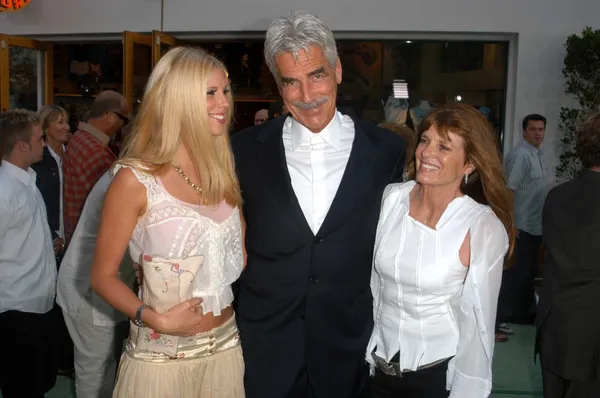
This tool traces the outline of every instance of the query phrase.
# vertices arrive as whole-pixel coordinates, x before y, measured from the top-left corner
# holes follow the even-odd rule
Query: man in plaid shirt
[[[121,129],[129,123],[129,107],[125,98],[117,92],[111,91],[104,91],[95,98],[89,113],[87,122],[80,122],[77,130],[69,142],[63,160],[64,190],[64,215],[65,245],[68,246],[78,221],[86,199],[95,184],[116,160],[116,155],[109,147],[110,138],[115,136]]]

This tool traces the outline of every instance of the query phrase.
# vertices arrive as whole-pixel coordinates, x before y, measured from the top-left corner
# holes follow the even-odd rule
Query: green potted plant
[[[565,45],[566,51],[562,73],[566,87],[565,92],[570,95],[576,100],[578,107],[561,107],[559,128],[564,133],[560,141],[562,151],[559,164],[556,169],[556,175],[561,180],[574,178],[580,171],[581,165],[575,151],[575,134],[577,123],[582,116],[589,112],[600,108],[600,30],[594,30],[590,27],[586,27],[580,35],[574,34],[568,37]]]

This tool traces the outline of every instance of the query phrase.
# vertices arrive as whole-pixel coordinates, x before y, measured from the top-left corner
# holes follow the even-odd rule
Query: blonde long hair
[[[208,117],[206,95],[208,78],[214,70],[223,70],[227,74],[225,66],[218,60],[201,49],[178,47],[172,49],[163,56],[155,67],[149,79],[139,111],[133,123],[131,132],[125,143],[118,163],[135,167],[142,166],[153,174],[161,174],[171,167],[176,153],[181,144],[187,149],[198,178],[203,197],[209,205],[219,204],[224,198],[231,205],[239,206],[242,202],[239,185],[235,172],[234,162],[228,133],[233,113],[233,97],[228,93],[229,107],[226,112],[226,132],[218,137],[211,134]]]
[[[448,139],[448,133],[451,132],[459,136],[464,140],[465,146],[466,160],[474,166],[475,170],[469,175],[467,183],[461,182],[461,191],[479,203],[489,206],[504,225],[509,238],[509,246],[508,257],[512,252],[516,236],[513,213],[513,196],[506,183],[504,175],[499,147],[499,142],[489,122],[476,108],[463,104],[448,104],[438,108],[428,115],[418,127],[418,141],[422,134],[434,126],[439,134],[443,139]]]

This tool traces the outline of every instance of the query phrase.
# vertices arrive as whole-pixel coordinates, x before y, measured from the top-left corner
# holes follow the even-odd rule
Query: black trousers
[[[497,317],[496,322],[499,323],[507,322],[524,323],[532,323],[535,316],[535,278],[538,261],[539,251],[542,241],[542,235],[532,235],[520,229],[516,242],[515,253],[516,258],[513,266],[503,272],[502,283],[498,303]]]
[[[307,371],[305,363],[301,368],[290,391],[285,395],[285,398],[316,398],[317,396],[309,382]],[[367,398],[366,392],[367,377],[366,374],[364,380],[361,380],[360,391],[357,392],[358,396],[362,398]]]
[[[302,366],[291,389],[285,396],[285,398],[315,398],[316,396],[312,390],[308,378],[307,370],[305,365]]]
[[[0,388],[3,398],[42,398],[47,391],[54,387],[58,365],[56,337],[56,317],[54,312],[51,310],[44,314],[38,314],[15,311],[7,311],[0,314],[0,340],[3,346],[3,359],[0,366]]]
[[[543,387],[543,398],[585,398],[600,397],[600,381],[591,381],[587,382],[581,381],[576,381],[564,379],[542,367]]]
[[[402,377],[387,375],[381,371],[377,370],[374,377],[371,381],[368,393],[366,394],[366,398],[447,398],[449,393],[446,389],[446,372],[450,359],[445,361],[432,367],[412,372],[403,373]]]

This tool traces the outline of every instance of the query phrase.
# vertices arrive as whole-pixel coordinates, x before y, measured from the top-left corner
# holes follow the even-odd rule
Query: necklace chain
[[[194,184],[191,180],[177,164],[172,164],[172,165],[175,169],[181,178],[193,189],[199,193],[202,194],[202,190],[198,185]],[[205,197],[203,200],[204,205],[208,204],[207,203],[207,199]]]

